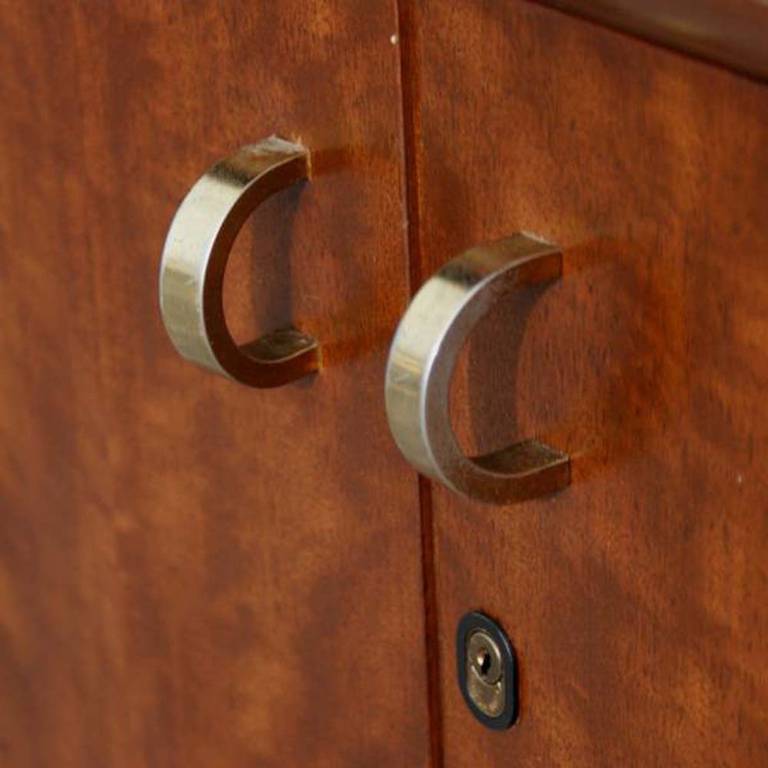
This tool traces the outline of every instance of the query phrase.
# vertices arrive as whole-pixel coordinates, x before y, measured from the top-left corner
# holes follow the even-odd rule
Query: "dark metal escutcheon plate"
[[[494,620],[479,612],[470,612],[460,620],[457,631],[456,644],[458,681],[464,699],[473,715],[482,723],[491,729],[502,730],[509,728],[517,719],[519,707],[517,661],[512,645],[503,630]]]

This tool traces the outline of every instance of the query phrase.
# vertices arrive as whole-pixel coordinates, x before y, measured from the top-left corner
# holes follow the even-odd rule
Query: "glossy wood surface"
[[[428,0],[414,7],[414,34],[409,42],[414,67],[414,166],[422,279],[469,245],[526,229],[553,240],[564,248],[564,276],[558,284],[515,301],[487,320],[468,347],[454,393],[456,430],[466,445],[485,451],[531,434],[566,449],[573,458],[573,485],[554,497],[502,508],[468,502],[437,485],[431,488],[445,766],[759,766],[768,755],[768,515],[768,405],[768,223],[764,212],[768,191],[768,91],[754,82],[534,4]],[[454,634],[462,614],[482,609],[504,625],[520,656],[521,721],[504,734],[486,730],[469,714],[455,683]]]
[[[402,185],[403,176],[396,10],[392,2],[297,2],[4,2],[0,7],[0,537],[0,762],[4,768],[136,768],[140,766],[422,766],[429,760],[417,480],[400,462],[385,423],[382,385],[387,342],[408,297]],[[294,322],[321,340],[325,369],[313,380],[266,392],[251,390],[192,367],[175,353],[161,326],[157,296],[158,258],[169,222],[184,193],[214,160],[273,131],[304,142],[313,152],[313,182],[265,204],[238,249],[227,286],[227,305],[237,335]]]
[[[762,0],[533,0],[606,25],[734,69],[762,80],[768,80],[768,5]]]

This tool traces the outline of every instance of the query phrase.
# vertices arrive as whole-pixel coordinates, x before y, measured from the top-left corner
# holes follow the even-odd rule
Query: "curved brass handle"
[[[316,340],[294,329],[275,331],[245,345],[237,345],[226,326],[222,293],[224,274],[231,247],[239,230],[256,207],[267,197],[309,177],[309,154],[305,148],[273,136],[256,144],[245,146],[209,169],[191,189],[181,204],[171,224],[164,247],[160,271],[160,304],[165,327],[177,351],[184,357],[219,374],[253,387],[276,387],[316,371],[319,366],[319,348]]]
[[[465,340],[475,325],[496,301],[518,286],[554,280],[562,274],[562,256],[557,247],[525,234],[516,234],[500,241],[470,249],[448,263],[423,285],[409,306],[395,334],[386,369],[386,407],[391,431],[402,453],[422,473],[471,498],[499,504],[523,500],[551,493],[568,485],[570,481],[570,461],[568,455],[534,440],[525,440],[489,454],[473,458],[465,456],[457,442],[451,426],[449,412],[449,386],[457,358]]]

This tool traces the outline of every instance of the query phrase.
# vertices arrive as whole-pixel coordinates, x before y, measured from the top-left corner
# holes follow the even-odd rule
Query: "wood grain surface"
[[[533,0],[557,8],[728,67],[764,81],[768,79],[768,5],[762,0]]]
[[[390,335],[407,302],[399,55],[390,38],[398,30],[394,3],[333,0],[262,2],[93,2],[0,4],[0,600],[0,764],[5,768],[135,768],[139,766],[422,766],[429,758],[417,478],[401,462],[387,431],[383,403],[383,366]],[[227,306],[238,335],[294,322],[322,342],[325,369],[314,379],[272,391],[250,390],[190,366],[174,352],[160,323],[156,275],[165,231],[183,194],[211,163],[239,146],[275,132],[304,142],[313,151],[313,181],[264,205],[239,244],[227,286]]]
[[[466,445],[487,451],[525,435],[568,449],[573,458],[573,486],[555,497],[501,508],[468,502],[437,485],[432,487],[445,766],[762,766],[768,754],[768,521],[768,404],[768,222],[764,211],[768,190],[768,92],[752,81],[536,5],[516,2],[426,0],[415,5],[412,49],[417,110],[413,118],[421,274],[426,277],[456,253],[476,243],[528,229],[563,246],[565,275],[557,285],[509,302],[487,320],[468,347],[454,393],[456,429]],[[455,684],[454,635],[459,617],[478,608],[502,622],[520,655],[522,701],[520,722],[504,734],[485,730],[469,713]]]

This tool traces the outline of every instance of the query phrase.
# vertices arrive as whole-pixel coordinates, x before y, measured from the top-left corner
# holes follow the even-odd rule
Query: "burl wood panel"
[[[179,766],[421,766],[428,761],[428,735],[417,483],[397,455],[385,422],[382,387],[384,360],[391,333],[407,302],[398,49],[390,40],[398,21],[393,3],[334,0],[262,2],[93,2],[75,3],[3,3],[0,12],[0,554],[0,764],[7,768]],[[250,390],[195,368],[175,354],[160,324],[156,274],[166,229],[181,197],[207,166],[239,145],[274,133],[305,142],[313,151],[314,181],[271,202],[256,214],[254,248],[240,246],[228,303],[239,332],[295,322],[323,343],[325,369],[314,379],[271,391]]]
[[[492,316],[470,344],[455,394],[457,430],[465,441],[487,451],[520,436],[540,436],[573,456],[573,485],[556,497],[500,508],[469,502],[437,486],[432,487],[446,766],[759,766],[768,756],[768,437],[768,140],[768,92],[754,82],[527,2],[425,1],[416,6],[413,52],[419,108],[415,116],[422,275],[428,275],[462,248],[524,228],[563,245],[565,274],[559,283],[539,293],[519,296]],[[520,655],[523,700],[519,724],[503,734],[486,730],[469,715],[455,683],[453,636],[461,614],[481,608],[503,623]]]

